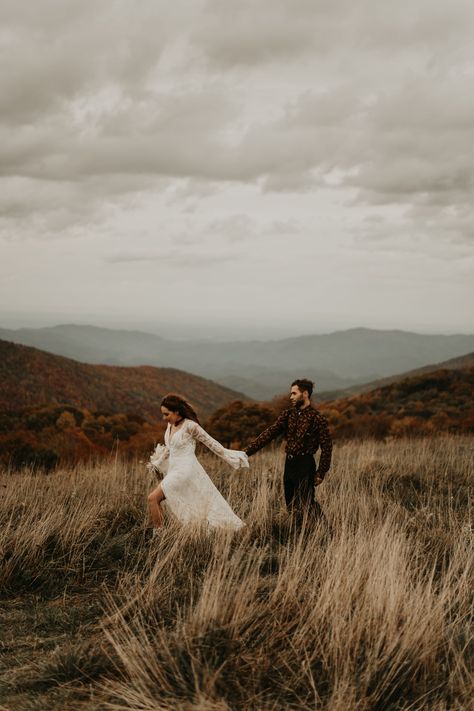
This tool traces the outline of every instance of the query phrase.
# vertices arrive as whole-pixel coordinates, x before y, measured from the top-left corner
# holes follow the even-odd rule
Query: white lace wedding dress
[[[170,424],[165,433],[165,445],[158,445],[150,460],[151,466],[165,476],[160,484],[166,497],[165,502],[175,516],[183,523],[206,521],[212,527],[225,527],[238,529],[245,525],[235,513],[213,483],[195,455],[196,440],[201,442],[235,469],[248,468],[248,458],[244,452],[225,448],[208,434],[200,425],[190,419],[186,419],[170,438]]]

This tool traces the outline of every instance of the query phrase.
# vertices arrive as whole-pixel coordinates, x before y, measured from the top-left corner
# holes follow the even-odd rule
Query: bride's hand
[[[239,462],[239,468],[249,468],[249,463],[247,455],[245,455],[245,458],[240,459]]]

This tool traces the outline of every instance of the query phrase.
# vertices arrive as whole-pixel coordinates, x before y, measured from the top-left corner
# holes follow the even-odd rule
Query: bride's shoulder
[[[199,435],[202,431],[202,429],[198,423],[193,420],[187,418],[184,424],[187,433],[193,436]]]

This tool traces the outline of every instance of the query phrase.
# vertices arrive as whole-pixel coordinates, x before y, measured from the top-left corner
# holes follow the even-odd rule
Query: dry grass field
[[[253,458],[250,472],[236,473],[211,455],[202,459],[210,474],[248,526],[237,535],[182,528],[170,519],[160,541],[150,540],[146,511],[146,494],[152,484],[143,464],[105,463],[50,473],[1,473],[0,587],[0,708],[15,711],[112,709],[146,711],[273,711],[291,709],[335,711],[466,711],[473,696],[472,598],[474,561],[472,520],[473,438],[448,436],[434,439],[347,443],[335,447],[333,468],[318,493],[327,522],[295,530],[281,506],[282,453],[267,451]]]

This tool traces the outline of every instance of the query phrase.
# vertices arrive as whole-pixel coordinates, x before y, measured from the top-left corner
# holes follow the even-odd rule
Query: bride
[[[201,442],[235,469],[249,467],[247,455],[241,451],[226,449],[200,426],[197,415],[189,403],[179,395],[169,394],[161,402],[161,411],[164,419],[168,424],[165,434],[165,445],[158,445],[150,458],[149,468],[164,475],[160,485],[151,492],[148,497],[150,515],[153,523],[153,535],[156,536],[163,522],[161,504],[164,500],[172,513],[183,523],[198,522],[207,522],[210,527],[224,527],[238,529],[245,525],[232,509],[217,489],[196,457],[195,453],[196,441]]]

